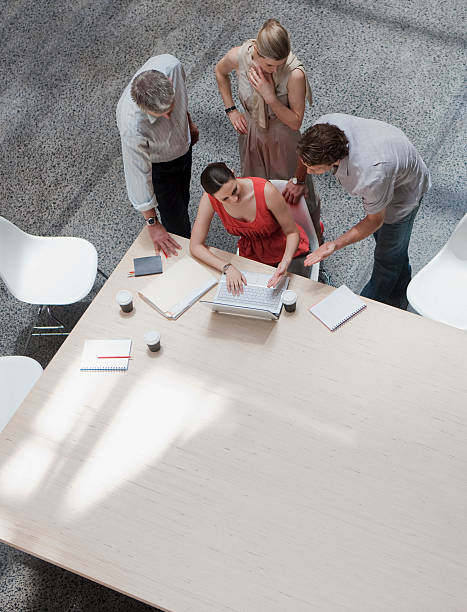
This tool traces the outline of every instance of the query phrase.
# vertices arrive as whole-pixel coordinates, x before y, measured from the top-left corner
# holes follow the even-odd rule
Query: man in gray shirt
[[[122,153],[128,196],[134,208],[142,213],[146,221],[156,252],[163,250],[167,256],[176,255],[180,245],[167,232],[171,232],[189,238],[191,233],[188,211],[191,170],[191,147],[198,141],[199,133],[188,112],[188,99],[183,68],[178,59],[171,55],[165,54],[150,58],[136,73],[124,91],[117,105],[116,118],[121,137]]]
[[[321,174],[332,169],[336,178],[349,194],[361,197],[366,216],[352,228],[334,240],[326,242],[305,258],[305,265],[312,265],[324,259],[337,250],[363,239],[373,233],[376,241],[372,276],[360,295],[406,309],[407,305],[406,289],[412,275],[408,257],[408,246],[415,217],[422,197],[430,187],[430,178],[426,165],[413,146],[401,130],[384,122],[336,113],[321,116],[315,124],[304,133],[298,146],[299,157],[310,174]]]

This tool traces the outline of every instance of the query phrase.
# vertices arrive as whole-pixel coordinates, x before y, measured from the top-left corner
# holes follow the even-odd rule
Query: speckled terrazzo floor
[[[342,112],[381,119],[404,129],[431,169],[433,185],[415,221],[410,252],[415,273],[439,250],[467,209],[465,183],[465,102],[464,98],[465,56],[465,3],[460,0],[447,2],[391,0],[374,4],[360,0],[293,1],[261,0],[254,5],[244,0],[229,4],[218,0],[142,2],[133,0],[97,3],[20,0],[2,3],[0,95],[0,214],[32,234],[81,236],[96,244],[101,269],[111,272],[143,225],[127,201],[114,109],[123,88],[136,69],[151,55],[166,52],[176,54],[186,67],[191,113],[200,128],[201,139],[194,151],[191,215],[193,219],[201,192],[198,177],[206,162],[222,160],[239,169],[235,135],[224,115],[213,77],[214,63],[231,47],[254,35],[264,20],[272,16],[280,19],[291,35],[292,47],[307,67],[316,103],[306,111],[303,127],[325,112]],[[0,608],[1,612],[142,611],[149,607],[0,544]],[[344,282],[358,292],[369,277],[373,245],[372,238],[334,254],[323,266],[335,286]],[[322,216],[329,239],[362,218],[361,202],[345,195],[330,176],[316,179],[323,202]],[[0,281],[1,355],[21,354],[34,309],[15,300]],[[46,365],[60,344],[32,339],[27,353]],[[57,311],[72,326],[102,283],[98,277],[94,290],[83,303]],[[210,234],[210,243],[233,251],[233,242],[217,224]]]

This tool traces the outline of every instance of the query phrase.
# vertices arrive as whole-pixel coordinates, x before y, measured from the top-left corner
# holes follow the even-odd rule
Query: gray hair
[[[171,82],[167,76],[161,72],[156,70],[149,70],[142,72],[135,77],[131,85],[131,96],[134,102],[143,110],[158,113],[163,113],[169,110],[174,100],[175,93]]]

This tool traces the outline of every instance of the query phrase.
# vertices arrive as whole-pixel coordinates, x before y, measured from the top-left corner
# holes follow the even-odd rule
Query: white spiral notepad
[[[127,370],[132,342],[131,339],[89,339],[85,341],[82,354],[80,370],[89,370],[93,371],[106,370]]]
[[[343,285],[335,290],[329,295],[314,306],[310,308],[310,312],[314,315],[332,331],[333,331],[367,306],[366,304],[345,285]]]

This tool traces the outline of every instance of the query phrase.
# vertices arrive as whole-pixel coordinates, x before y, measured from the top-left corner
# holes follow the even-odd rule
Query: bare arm
[[[205,243],[214,214],[208,195],[204,193],[200,201],[199,207],[192,231],[190,242],[190,253],[196,258],[222,272],[225,262],[221,259],[210,252]]]
[[[265,187],[265,197],[267,206],[278,222],[282,230],[286,237],[286,244],[281,262],[279,264],[275,273],[267,285],[274,288],[286,273],[289,266],[296,252],[299,242],[299,232],[289,208],[281,194],[272,184],[268,182]]]
[[[214,214],[214,210],[209,200],[208,194],[204,193],[200,201],[197,216],[193,225],[190,243],[190,253],[199,260],[222,272],[226,262],[212,253],[206,246],[205,243]],[[228,290],[235,294],[243,293],[243,284],[246,284],[246,280],[240,271],[231,264],[226,273]]]
[[[302,124],[305,108],[306,85],[304,73],[299,69],[295,69],[290,75],[287,86],[288,94],[289,107],[280,102],[276,95],[273,79],[271,75],[266,73],[259,68],[251,66],[249,73],[249,79],[252,85],[274,112],[280,121],[293,130],[299,130]]]
[[[349,230],[333,241],[325,242],[305,259],[305,265],[310,266],[328,257],[336,251],[349,245],[362,240],[378,230],[384,222],[385,210],[375,214],[369,214]]]
[[[216,64],[215,73],[219,91],[223,100],[225,109],[235,106],[232,94],[230,78],[230,73],[234,70],[238,70],[238,59],[240,47],[234,47]],[[227,115],[233,126],[237,132],[247,134],[247,124],[244,114],[235,109]]]

